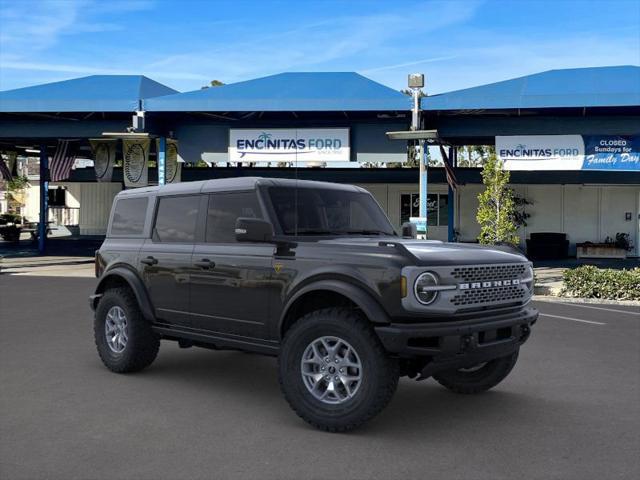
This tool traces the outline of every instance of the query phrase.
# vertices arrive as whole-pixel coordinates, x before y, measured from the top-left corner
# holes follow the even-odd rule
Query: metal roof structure
[[[10,90],[0,92],[0,112],[10,113],[61,112],[132,112],[139,109],[141,100],[157,96],[175,94],[177,91],[142,75],[93,75],[79,78]]]
[[[144,102],[145,110],[152,112],[222,112],[291,111],[295,112],[314,111],[405,111],[411,110],[411,101],[410,97],[354,72],[291,72],[210,88],[149,99]]]
[[[477,110],[531,109],[640,106],[640,66],[613,66],[609,67],[599,67],[553,70],[499,82],[445,93],[422,98],[422,109],[428,111],[458,110],[462,111]]]

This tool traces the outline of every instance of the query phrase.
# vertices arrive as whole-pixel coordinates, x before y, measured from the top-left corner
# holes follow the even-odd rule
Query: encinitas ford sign
[[[321,162],[350,161],[349,128],[325,128],[321,129],[230,129],[229,162],[305,162],[316,161]]]
[[[504,163],[505,170],[580,170],[584,159],[584,142],[581,135],[541,135],[537,136],[496,136],[496,154]]]
[[[541,135],[537,136],[496,136],[496,154],[504,163],[505,170],[603,170],[640,171],[640,136],[582,135]]]

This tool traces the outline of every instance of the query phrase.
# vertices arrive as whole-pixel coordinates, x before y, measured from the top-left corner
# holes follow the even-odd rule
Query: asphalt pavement
[[[96,354],[92,336],[91,314],[86,301],[96,279],[2,275],[0,284],[0,479],[215,479],[240,478],[273,479],[517,479],[640,479],[640,307],[548,303],[536,302],[542,314],[511,375],[493,391],[477,396],[460,396],[449,392],[432,381],[417,382],[404,378],[390,406],[367,426],[349,434],[327,434],[310,428],[291,411],[278,390],[275,359],[235,352],[218,352],[195,348],[182,350],[172,343],[163,343],[158,359],[148,370],[137,374],[117,375],[105,370]]]

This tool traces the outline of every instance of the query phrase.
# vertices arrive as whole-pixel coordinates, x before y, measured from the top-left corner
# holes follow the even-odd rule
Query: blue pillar
[[[166,137],[160,137],[158,142],[157,161],[158,181],[158,185],[165,185],[166,181]]]
[[[48,158],[45,144],[40,145],[40,164],[39,168],[40,198],[40,206],[38,232],[38,250],[41,255],[45,253],[46,249],[48,218],[48,183],[49,173]]]
[[[448,241],[451,242],[454,240],[455,233],[454,222],[455,213],[454,204],[454,192],[450,185],[448,187],[448,213],[447,211],[448,219]],[[449,159],[451,167],[454,168],[457,164],[457,151],[456,147],[451,147],[449,154]]]

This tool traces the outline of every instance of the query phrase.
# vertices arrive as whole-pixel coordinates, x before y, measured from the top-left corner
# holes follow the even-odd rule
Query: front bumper
[[[537,321],[538,311],[532,307],[526,307],[516,312],[471,320],[432,323],[410,324],[393,324],[374,328],[377,334],[387,351],[402,357],[414,358],[419,357],[426,358],[428,363],[421,373],[421,377],[427,377],[438,371],[452,369],[470,367],[480,363],[512,354],[527,340],[530,334],[530,327]]]

